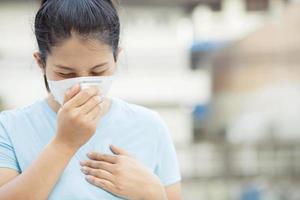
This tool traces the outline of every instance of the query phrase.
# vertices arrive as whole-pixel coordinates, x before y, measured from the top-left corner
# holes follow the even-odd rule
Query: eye
[[[67,78],[75,77],[77,75],[74,73],[62,73],[58,72],[57,74],[62,77]]]
[[[105,71],[100,71],[102,72],[91,72],[91,75],[94,76],[98,76],[102,75]]]
[[[93,76],[102,76],[106,74],[106,73],[110,71],[111,67],[110,69],[110,66],[106,65],[106,66],[97,67],[93,70],[90,71],[90,75]]]

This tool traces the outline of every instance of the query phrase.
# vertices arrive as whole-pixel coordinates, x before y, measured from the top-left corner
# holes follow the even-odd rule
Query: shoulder
[[[127,118],[132,118],[130,119],[135,120],[141,122],[141,121],[149,123],[153,125],[160,125],[164,122],[158,112],[144,106],[143,106],[128,102],[118,98],[114,98],[113,100],[116,104],[118,108],[121,113],[118,114],[124,115]]]
[[[120,123],[124,124],[124,122],[130,124],[136,128],[142,129],[144,137],[148,134],[152,137],[155,137],[156,139],[163,140],[167,137],[169,137],[169,130],[165,122],[158,112],[154,110],[147,108],[147,107],[131,103],[128,102],[121,99],[115,99],[114,97],[114,102],[115,102],[118,108],[118,113],[116,113],[119,119],[122,120]]]
[[[35,115],[35,111],[36,111],[41,108],[42,104],[42,100],[38,100],[34,102],[33,103],[16,108],[12,109],[8,109],[1,111],[0,112],[0,125],[4,126],[6,128],[10,128],[18,123],[20,123],[24,122],[25,118],[32,117]]]

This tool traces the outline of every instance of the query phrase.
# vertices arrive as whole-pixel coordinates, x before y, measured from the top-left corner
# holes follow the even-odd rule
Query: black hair
[[[47,55],[51,53],[51,48],[66,39],[71,37],[72,33],[75,33],[84,38],[89,38],[96,39],[108,45],[112,48],[114,59],[116,60],[120,34],[120,24],[119,17],[116,6],[116,3],[111,0],[41,0],[41,6],[36,15],[35,20],[34,28],[38,46],[42,61],[45,68]],[[44,75],[45,82],[47,90],[49,91],[49,89],[46,76]]]

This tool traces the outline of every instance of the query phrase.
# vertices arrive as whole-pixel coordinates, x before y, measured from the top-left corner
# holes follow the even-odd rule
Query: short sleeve
[[[180,171],[177,157],[174,145],[171,138],[170,132],[167,126],[163,120],[159,117],[160,118],[159,129],[159,134],[158,139],[159,137],[158,148],[158,157],[157,165],[155,170],[155,174],[159,177],[163,185],[166,186],[179,182],[181,179]]]
[[[2,113],[0,113],[0,168],[7,168],[15,170],[19,172],[21,171],[17,161],[13,146],[6,130],[3,123],[4,123],[4,114]]]

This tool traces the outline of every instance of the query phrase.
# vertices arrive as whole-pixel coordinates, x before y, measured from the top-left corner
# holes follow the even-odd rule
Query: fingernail
[[[97,96],[97,100],[100,104],[102,101],[102,97],[101,96]]]
[[[99,97],[101,97],[101,102],[103,102],[105,97],[103,95]]]
[[[94,153],[91,152],[87,153],[87,156],[91,157],[93,154]]]
[[[86,167],[82,167],[80,168],[82,172],[86,174],[87,172],[87,171]]]
[[[86,180],[91,181],[92,181],[93,177],[89,175],[87,175],[85,176]]]
[[[85,161],[80,161],[80,165],[83,166],[81,165],[85,165]]]

